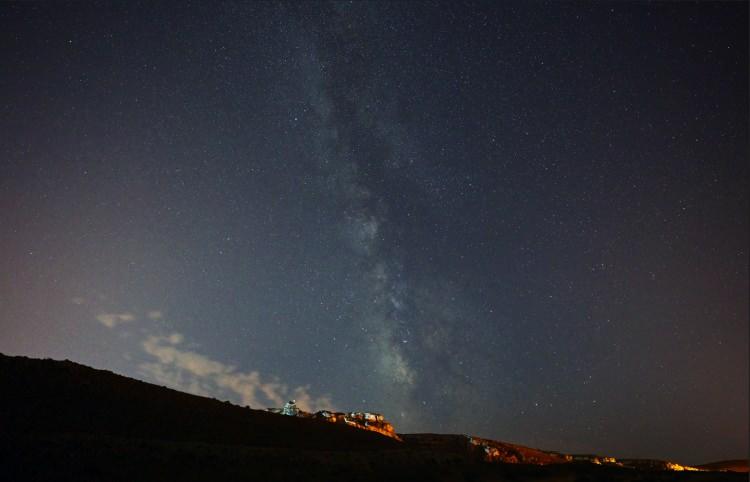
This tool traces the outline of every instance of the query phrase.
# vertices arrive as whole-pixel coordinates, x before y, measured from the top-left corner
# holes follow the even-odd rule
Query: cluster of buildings
[[[343,424],[365,430],[373,431],[400,441],[402,440],[395,431],[394,427],[381,414],[369,412],[335,412],[327,410],[322,410],[314,413],[306,412],[297,407],[295,400],[290,400],[281,408],[267,408],[269,412],[290,416],[315,419],[333,423]]]

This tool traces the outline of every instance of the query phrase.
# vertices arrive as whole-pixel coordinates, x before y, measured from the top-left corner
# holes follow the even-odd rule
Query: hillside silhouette
[[[493,480],[608,480],[619,481],[652,480],[694,480],[698,481],[745,480],[746,475],[722,472],[678,473],[640,470],[575,463],[558,464],[557,455],[520,446],[459,435],[415,434],[403,436],[403,442],[372,432],[316,420],[279,415],[180,392],[71,362],[0,356],[0,480],[342,480],[441,480],[446,481]],[[517,458],[515,464],[484,462],[487,447]]]
[[[38,360],[21,357],[0,356],[0,393],[14,395],[2,397],[0,412],[5,430],[22,433],[79,433],[185,442],[217,443],[233,445],[319,449],[328,450],[356,450],[393,447],[395,443],[385,437],[332,424],[317,423],[311,420],[280,416],[170,389],[124,377],[108,371],[94,369],[69,361]]]

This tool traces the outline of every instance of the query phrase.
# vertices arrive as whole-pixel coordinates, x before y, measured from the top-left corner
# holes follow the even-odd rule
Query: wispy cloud
[[[258,371],[242,372],[231,366],[184,347],[185,337],[179,333],[164,335],[149,334],[147,330],[145,335],[138,342],[141,349],[154,360],[139,363],[138,368],[141,374],[154,381],[173,388],[198,395],[228,399],[234,402],[257,408],[272,406],[282,406],[288,399],[295,399],[301,408],[308,411],[314,411],[322,409],[336,409],[328,396],[316,397],[311,394],[309,385],[290,387],[275,378],[262,377]],[[111,329],[123,324],[136,320],[136,316],[128,311],[121,313],[101,313],[95,316],[98,322]],[[162,320],[163,314],[162,310],[151,310],[146,313],[146,318],[153,320]]]
[[[275,379],[265,379],[256,371],[245,372],[239,371],[234,367],[215,360],[205,355],[187,349],[183,346],[184,338],[179,332],[166,336],[149,336],[140,344],[144,352],[153,357],[155,361],[142,363],[139,367],[142,374],[169,387],[204,396],[225,397],[235,402],[255,408],[270,406],[281,406],[287,399],[295,399],[299,407],[308,411],[334,408],[329,397],[314,397],[309,392],[309,386],[300,386],[291,388]]]
[[[100,323],[109,328],[113,328],[120,324],[128,322],[135,320],[135,316],[130,313],[127,312],[123,313],[102,313],[97,315],[96,318]]]

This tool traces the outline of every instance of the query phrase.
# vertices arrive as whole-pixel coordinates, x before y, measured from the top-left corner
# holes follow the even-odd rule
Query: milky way
[[[552,450],[675,459],[689,464],[744,456],[748,449],[748,119],[747,4],[631,4],[350,2],[169,5],[129,2],[122,4],[7,4],[0,7],[0,46],[5,72],[0,78],[0,352],[71,360],[183,390],[262,409],[295,397],[303,408],[380,411],[402,432],[468,433]]]

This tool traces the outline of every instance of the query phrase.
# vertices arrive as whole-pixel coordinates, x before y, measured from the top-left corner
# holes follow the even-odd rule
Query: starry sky
[[[304,409],[372,410],[384,414],[401,432],[467,433],[553,450],[674,459],[687,463],[745,457],[748,445],[748,4],[714,3],[406,2],[206,3],[201,2],[113,2],[0,5],[0,352],[71,360],[187,391],[264,409],[294,397]]]

